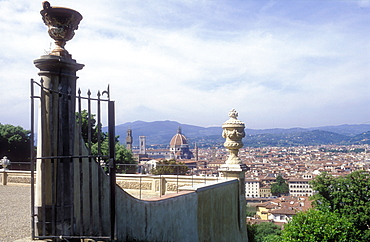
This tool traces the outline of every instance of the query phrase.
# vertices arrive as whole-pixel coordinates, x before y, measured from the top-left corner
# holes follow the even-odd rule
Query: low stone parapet
[[[30,184],[31,182],[31,172],[29,171],[19,171],[15,170],[1,169],[0,171],[0,175],[1,185],[6,185],[9,183],[15,183]]]
[[[212,183],[221,179],[217,177],[189,176],[183,175],[152,175],[130,174],[117,174],[116,179],[117,185],[133,196],[140,199],[144,198],[160,196],[167,194],[174,193],[178,193],[182,187],[193,187],[199,184],[203,184]]]

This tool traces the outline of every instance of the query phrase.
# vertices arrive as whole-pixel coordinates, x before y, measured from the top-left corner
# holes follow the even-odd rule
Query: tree
[[[256,224],[251,224],[247,223],[248,241],[251,242],[268,242],[273,241],[279,237],[281,233],[281,228],[277,225],[274,224],[270,222],[262,222],[264,223]]]
[[[89,134],[88,136],[89,130],[89,122],[90,124],[90,135],[91,143],[94,144],[98,142],[98,128],[96,124],[95,114],[91,114],[89,119],[89,115],[87,110],[82,110],[81,113],[81,130],[82,136],[85,142],[89,142]],[[76,112],[76,121],[78,125],[79,123],[80,116],[78,112]],[[106,138],[106,134],[102,132],[101,133],[101,141],[105,139]]]
[[[155,168],[151,170],[151,173],[155,175],[161,175],[180,174],[185,174],[188,170],[189,169],[184,163],[178,162],[177,163],[175,159],[172,159],[168,160],[162,160],[157,163],[156,168]]]
[[[136,160],[135,160],[131,151],[127,149],[124,145],[120,144],[118,140],[119,136],[116,136],[115,151],[116,164],[117,172],[120,173],[135,173],[136,171],[136,166],[132,165],[137,164]],[[105,156],[105,157],[109,156],[109,144],[108,139],[104,139],[101,143],[101,156]],[[96,156],[98,155],[98,143],[94,143],[92,146],[91,153]],[[108,160],[109,159],[103,158],[103,159],[107,164]]]
[[[285,225],[281,236],[280,241],[289,242],[303,241],[306,242],[349,242],[364,241],[359,239],[360,232],[352,222],[348,221],[346,217],[336,213],[330,212],[326,212],[314,209],[310,209],[305,212],[298,213],[289,223]]]
[[[31,132],[28,130],[26,130],[19,126],[15,126],[8,124],[0,124],[0,158],[7,156],[9,160],[16,162],[19,161],[28,161],[30,156],[31,141],[30,138]]]
[[[284,195],[289,194],[289,187],[288,185],[281,175],[278,175],[276,179],[276,182],[271,185],[271,191],[272,195],[276,196],[280,196]]]
[[[92,155],[96,156],[109,157],[109,146],[108,133],[100,132],[100,142],[99,141],[99,129],[96,123],[95,115],[91,114],[90,119],[87,110],[81,110],[81,128],[82,136],[85,142],[88,142],[89,138],[88,131],[89,133],[89,123],[90,121],[91,151]],[[119,136],[115,136],[115,155],[117,168],[117,172],[132,173],[136,171],[136,166],[123,166],[126,165],[135,164],[137,163],[134,158],[132,152],[123,145],[119,143]],[[80,115],[76,112],[76,120],[78,124]],[[108,158],[102,158],[107,164]],[[100,155],[98,148],[100,144]]]
[[[312,189],[318,192],[313,197],[315,207],[324,212],[330,212],[340,214],[346,217],[349,222],[353,223],[356,228],[361,231],[360,240],[358,241],[370,241],[370,176],[369,172],[363,171],[356,171],[346,176],[334,178],[333,176],[326,173],[321,174],[311,181]]]

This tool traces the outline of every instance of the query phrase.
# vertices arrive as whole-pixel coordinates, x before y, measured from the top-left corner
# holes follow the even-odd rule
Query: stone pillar
[[[0,169],[0,173],[2,173],[1,178],[1,184],[5,186],[6,184],[7,186],[8,175],[8,171],[7,166],[10,165],[10,160],[5,156],[4,155],[3,159],[0,160],[0,165],[4,168]]]
[[[84,65],[76,62],[64,48],[65,43],[72,38],[82,17],[79,13],[71,9],[55,7],[51,7],[47,1],[43,3],[44,8],[41,12],[44,22],[49,28],[49,35],[55,40],[56,48],[48,55],[44,55],[34,61],[35,66],[40,70],[38,74],[41,78],[41,87],[38,124],[37,162],[36,167],[37,173],[36,182],[35,206],[37,217],[37,234],[46,236],[54,234],[71,235],[75,221],[73,213],[73,179],[74,175],[73,170],[73,159],[71,158],[74,154],[74,147],[76,136],[75,105],[77,71],[82,69]]]
[[[247,169],[246,165],[241,163],[242,162],[238,156],[239,149],[243,147],[242,138],[246,136],[244,131],[245,127],[244,123],[237,119],[238,114],[234,108],[229,113],[230,119],[225,122],[222,126],[223,130],[222,135],[226,140],[223,146],[229,150],[229,154],[228,158],[225,162],[225,164],[221,166],[219,170],[223,176],[228,179],[239,179],[239,223],[241,231],[245,231],[246,221],[246,209],[245,186],[245,172]]]
[[[75,102],[77,71],[83,68],[84,65],[78,64],[75,60],[65,57],[50,55],[45,55],[34,61],[35,66],[40,70],[39,75],[44,88],[41,92],[41,96],[39,112],[38,144],[37,157],[53,157],[62,156],[66,157],[74,155],[75,131]],[[35,204],[38,209],[37,214],[40,215],[39,219],[51,219],[52,205],[57,206],[57,214],[61,214],[65,218],[72,213],[73,187],[72,176],[73,178],[73,163],[72,159],[38,159],[36,166],[37,171],[36,186],[36,199]],[[53,199],[58,204],[53,204]],[[72,221],[72,218],[67,219]],[[46,213],[44,216],[43,211]]]
[[[7,185],[8,174],[6,169],[0,169],[1,177],[1,185],[5,186],[6,185]]]

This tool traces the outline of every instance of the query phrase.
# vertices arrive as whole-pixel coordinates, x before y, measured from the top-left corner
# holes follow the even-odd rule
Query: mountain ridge
[[[258,145],[265,146],[286,146],[309,145],[332,144],[357,144],[367,142],[370,138],[370,124],[341,124],[343,125],[324,126],[308,128],[300,128],[298,127],[285,129],[281,128],[269,129],[245,129],[246,136],[243,140],[245,146],[257,147]],[[204,127],[186,124],[182,124],[176,121],[172,121],[168,120],[147,122],[138,120],[138,121],[124,123],[116,126],[116,135],[119,135],[121,143],[125,143],[125,139],[127,135],[127,129],[131,129],[134,141],[133,145],[138,147],[139,136],[146,136],[146,142],[148,146],[156,147],[167,147],[172,137],[177,133],[178,127],[181,127],[182,132],[187,138],[191,147],[196,143],[201,147],[218,146],[222,146],[224,140],[222,137],[222,130],[221,126],[217,127]],[[354,138],[359,135],[363,136],[360,138]]]

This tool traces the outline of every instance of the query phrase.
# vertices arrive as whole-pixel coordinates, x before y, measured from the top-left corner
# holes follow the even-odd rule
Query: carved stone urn
[[[244,131],[245,127],[244,123],[237,119],[238,115],[238,114],[235,109],[232,109],[229,113],[229,115],[230,119],[228,120],[222,125],[223,131],[222,135],[226,140],[224,143],[224,147],[228,149],[230,153],[228,158],[225,163],[228,164],[241,164],[241,161],[239,157],[238,158],[238,153],[239,149],[243,147],[243,145],[242,138],[246,136]]]
[[[7,157],[8,156],[4,156],[0,161],[0,165],[2,165],[4,171],[5,169],[6,171],[8,164],[9,166],[11,162],[10,161]]]
[[[71,58],[71,56],[68,52],[64,47],[67,41],[71,40],[74,36],[74,31],[78,29],[78,25],[82,19],[82,15],[78,12],[72,9],[60,7],[51,7],[49,2],[45,1],[43,4],[43,10],[40,11],[44,22],[48,27],[48,32],[51,38],[55,40],[56,48],[49,54],[52,55],[61,56]]]

